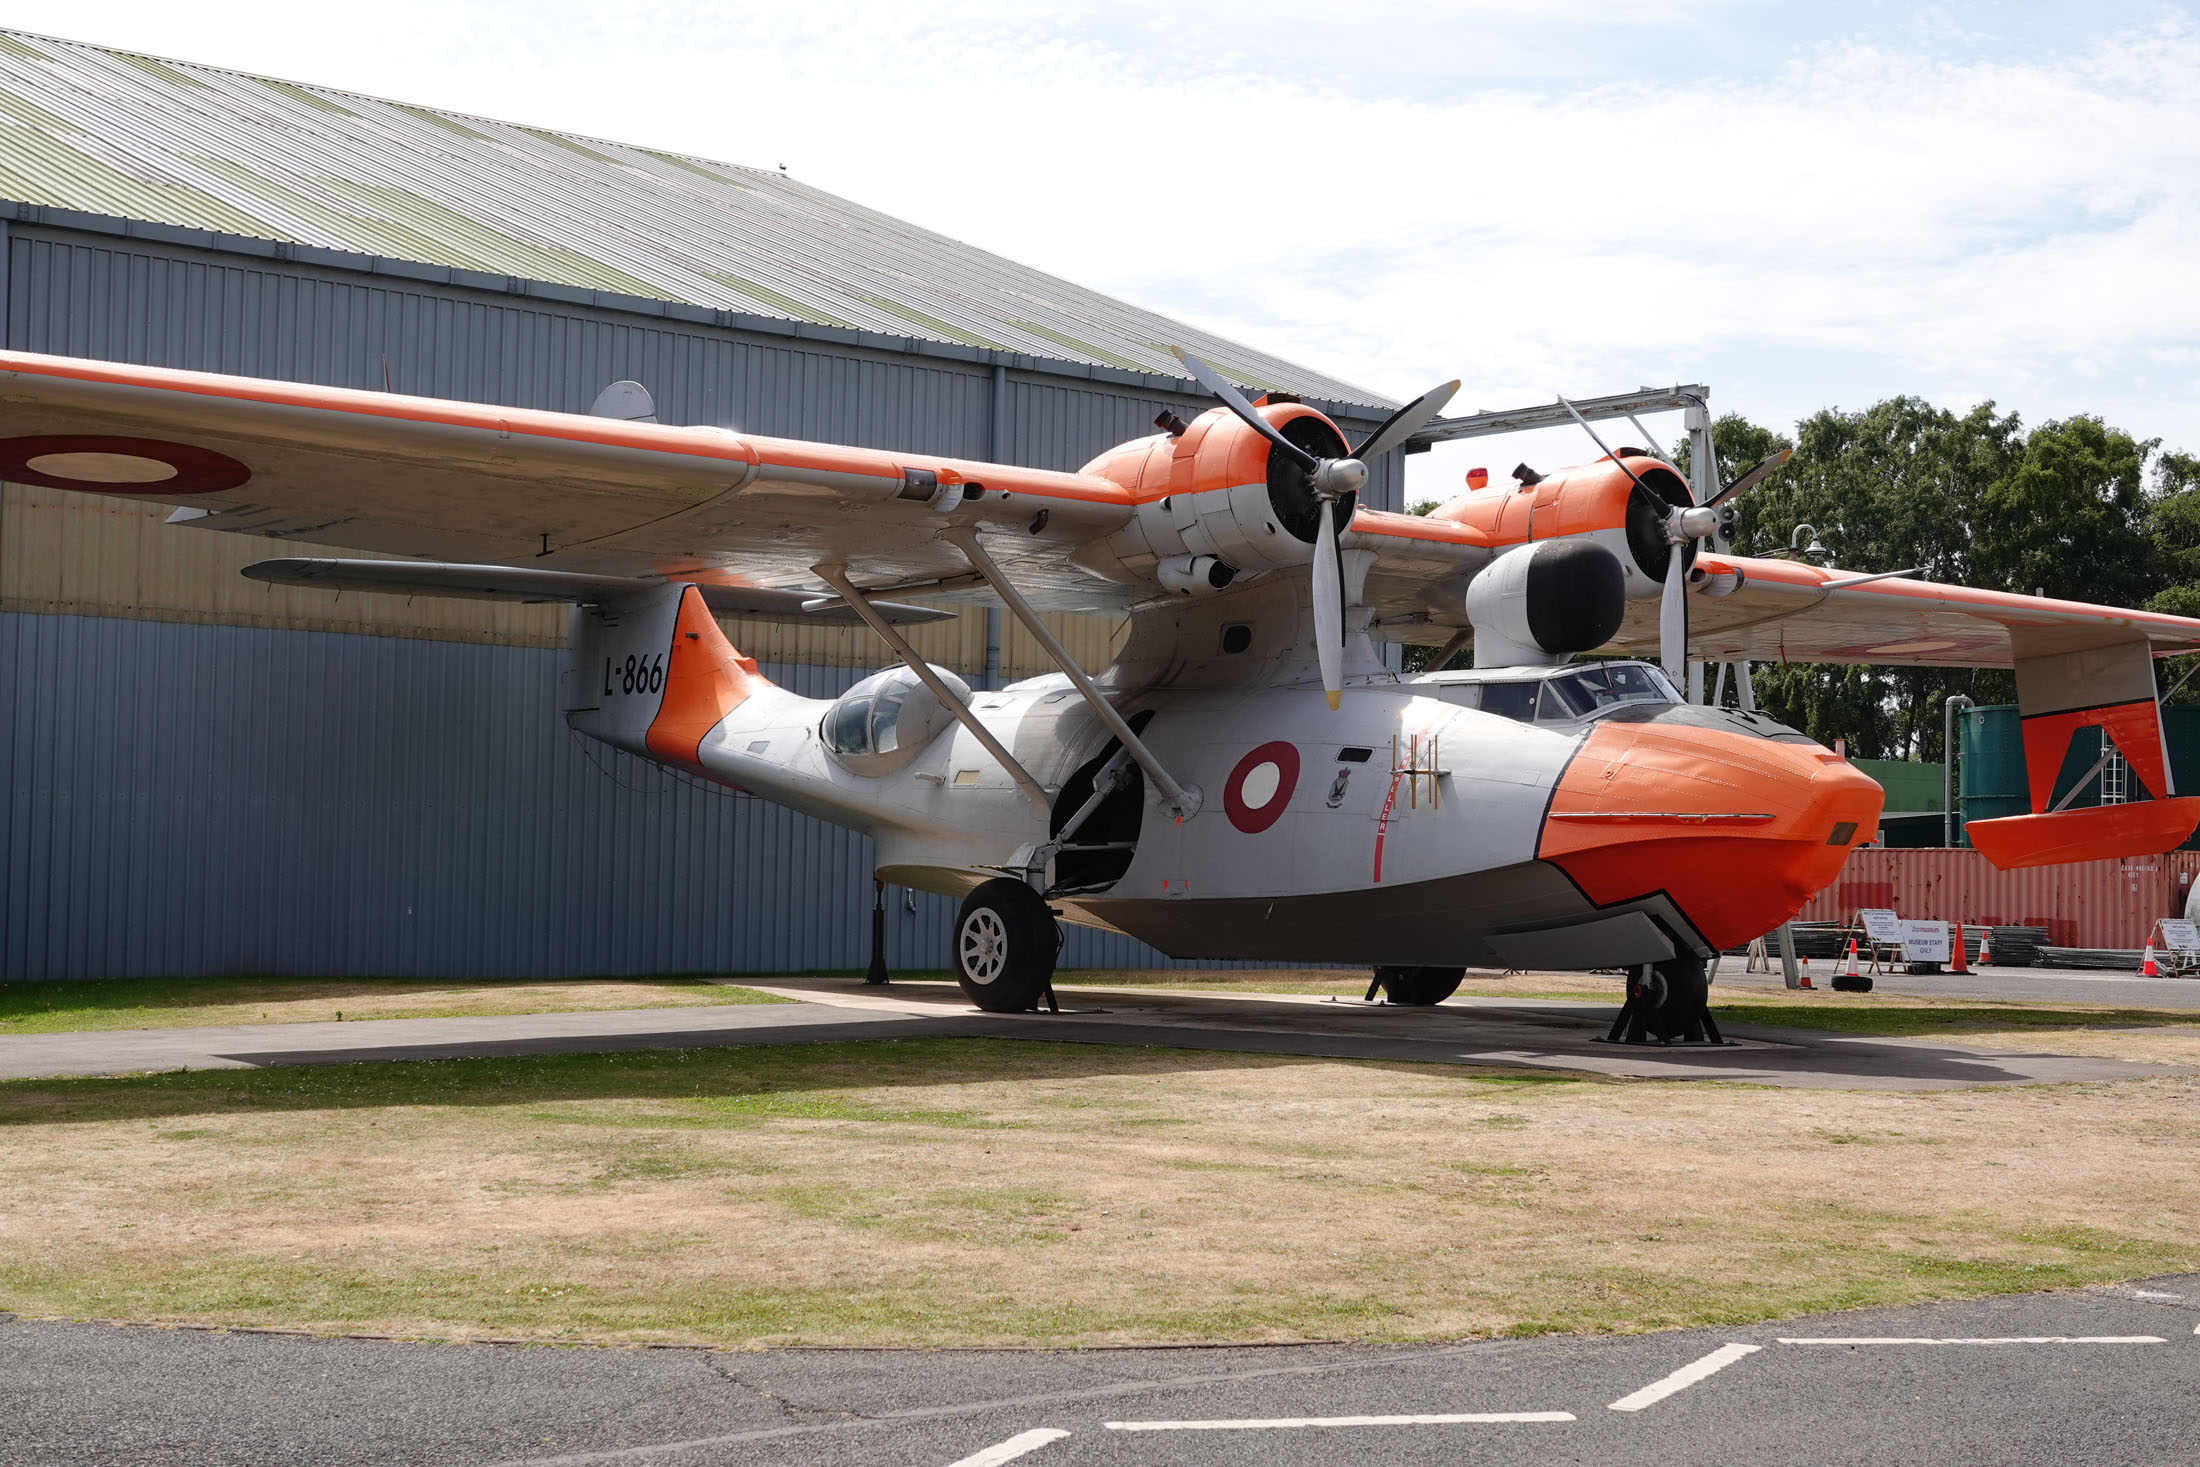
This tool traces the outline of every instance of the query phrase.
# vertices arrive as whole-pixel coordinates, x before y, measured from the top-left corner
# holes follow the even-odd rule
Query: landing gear
[[[1608,1042],[1643,1043],[1702,1042],[1725,1043],[1708,1011],[1708,981],[1704,959],[1685,954],[1633,972],[1628,979],[1627,998],[1607,1037]]]
[[[958,983],[971,1002],[987,1012],[1030,1012],[1049,991],[1059,946],[1059,932],[1053,916],[1043,899],[1022,881],[1000,876],[982,883],[963,900],[953,931],[953,950]]]
[[[1439,1004],[1456,992],[1464,977],[1465,968],[1394,966],[1376,966],[1367,998],[1372,999],[1377,988],[1384,991],[1392,1005],[1431,1006]]]

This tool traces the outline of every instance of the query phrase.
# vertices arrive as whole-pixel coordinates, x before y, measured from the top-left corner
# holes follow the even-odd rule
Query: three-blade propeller
[[[1673,508],[1664,517],[1670,545],[1667,575],[1661,591],[1660,618],[1660,663],[1677,686],[1685,682],[1688,657],[1688,617],[1685,593],[1689,542],[1706,540],[1716,534],[1720,518],[1717,509],[1754,488],[1787,462],[1793,450],[1784,448],[1767,457],[1698,506]],[[1649,494],[1637,479],[1635,493]]]
[[[1324,690],[1332,711],[1341,705],[1345,605],[1342,568],[1337,542],[1336,507],[1364,487],[1368,476],[1367,461],[1399,447],[1447,405],[1461,384],[1455,380],[1431,390],[1398,410],[1345,458],[1322,458],[1291,441],[1252,406],[1238,389],[1205,363],[1180,348],[1171,347],[1172,355],[1220,402],[1305,473],[1319,509],[1311,572],[1311,591],[1317,656]]]
[[[1659,613],[1659,660],[1666,674],[1678,685],[1685,681],[1689,646],[1686,582],[1690,545],[1715,535],[1720,522],[1719,508],[1757,485],[1788,461],[1793,450],[1782,448],[1724,486],[1702,504],[1675,506],[1647,487],[1622,457],[1612,451],[1574,406],[1560,395],[1557,399],[1604,453],[1627,474],[1633,486],[1630,494],[1640,500],[1659,527],[1669,547],[1667,571],[1662,584]]]

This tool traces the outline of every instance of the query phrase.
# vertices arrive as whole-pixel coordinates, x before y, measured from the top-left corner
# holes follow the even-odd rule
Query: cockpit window
[[[1520,682],[1494,682],[1481,685],[1480,707],[1483,711],[1519,721],[1526,722],[1534,720],[1538,691],[1543,684],[1533,681]]]
[[[1572,678],[1554,678],[1542,684],[1536,710],[1537,721],[1568,721],[1580,717],[1591,709],[1584,705],[1584,695],[1574,686]]]
[[[1551,686],[1563,689],[1565,701],[1576,709],[1576,717],[1600,708],[1642,702],[1670,703],[1682,701],[1663,674],[1645,663],[1615,662],[1583,667],[1553,680]]]
[[[1452,686],[1445,696],[1448,701],[1523,722],[1569,722],[1592,717],[1606,709],[1633,704],[1676,704],[1683,701],[1661,670],[1643,663],[1610,662],[1574,666],[1538,679],[1497,681]]]

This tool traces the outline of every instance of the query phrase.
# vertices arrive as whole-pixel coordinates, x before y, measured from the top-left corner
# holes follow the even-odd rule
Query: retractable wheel
[[[1036,1007],[1050,985],[1059,946],[1058,926],[1046,904],[1026,883],[1002,876],[981,884],[964,899],[952,935],[958,985],[977,1007],[992,1012],[1026,1012]]]
[[[1391,1003],[1400,1005],[1431,1006],[1439,1004],[1456,992],[1464,978],[1465,968],[1414,966],[1377,966],[1374,971],[1375,980],[1383,988]]]

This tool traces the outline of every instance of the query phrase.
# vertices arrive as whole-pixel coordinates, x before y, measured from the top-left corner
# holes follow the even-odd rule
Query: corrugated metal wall
[[[573,738],[553,716],[558,613],[387,597],[329,597],[242,582],[235,569],[274,550],[268,542],[162,525],[158,509],[9,485],[0,517],[0,762],[7,779],[0,861],[0,977],[257,972],[511,975],[854,968],[868,953],[869,843],[822,823],[666,773]],[[20,349],[373,388],[398,391],[577,412],[620,377],[649,385],[664,420],[945,453],[1067,468],[1146,430],[1163,398],[1017,369],[996,380],[989,368],[705,327],[160,243],[16,223],[5,230],[6,343]],[[822,696],[890,658],[863,632],[734,622],[728,632],[788,686]],[[897,964],[944,967],[947,903],[895,893],[890,949]],[[984,665],[982,616],[916,629],[926,654],[973,677]],[[1063,955],[1069,965],[1151,965],[1159,955],[1129,940],[1077,932]],[[1081,658],[1105,663],[1122,630],[1110,620],[1061,620]],[[1001,665],[1007,677],[1052,670],[1034,644],[1005,617]],[[1371,484],[1369,502],[1395,508],[1400,482],[1395,455]]]
[[[675,774],[572,734],[554,714],[559,654],[551,650],[107,618],[0,613],[0,979],[239,973],[441,976],[565,975],[860,968],[868,959],[870,842],[769,803]],[[889,960],[904,967],[946,967],[951,902],[898,890],[890,894]],[[1157,955],[1127,938],[1070,928],[1066,966],[1153,966]],[[772,679],[809,697],[838,694],[860,672],[766,663]]]
[[[1998,872],[1980,853],[1967,849],[1866,849],[1853,852],[1836,884],[1819,894],[1800,914],[1804,920],[1846,921],[1865,908],[1890,908],[1907,918],[1992,925],[2001,923],[2047,926],[2051,945],[2097,948],[2139,948],[2159,918],[2181,916],[2192,881],[2200,880],[2200,853],[2183,852]]]

